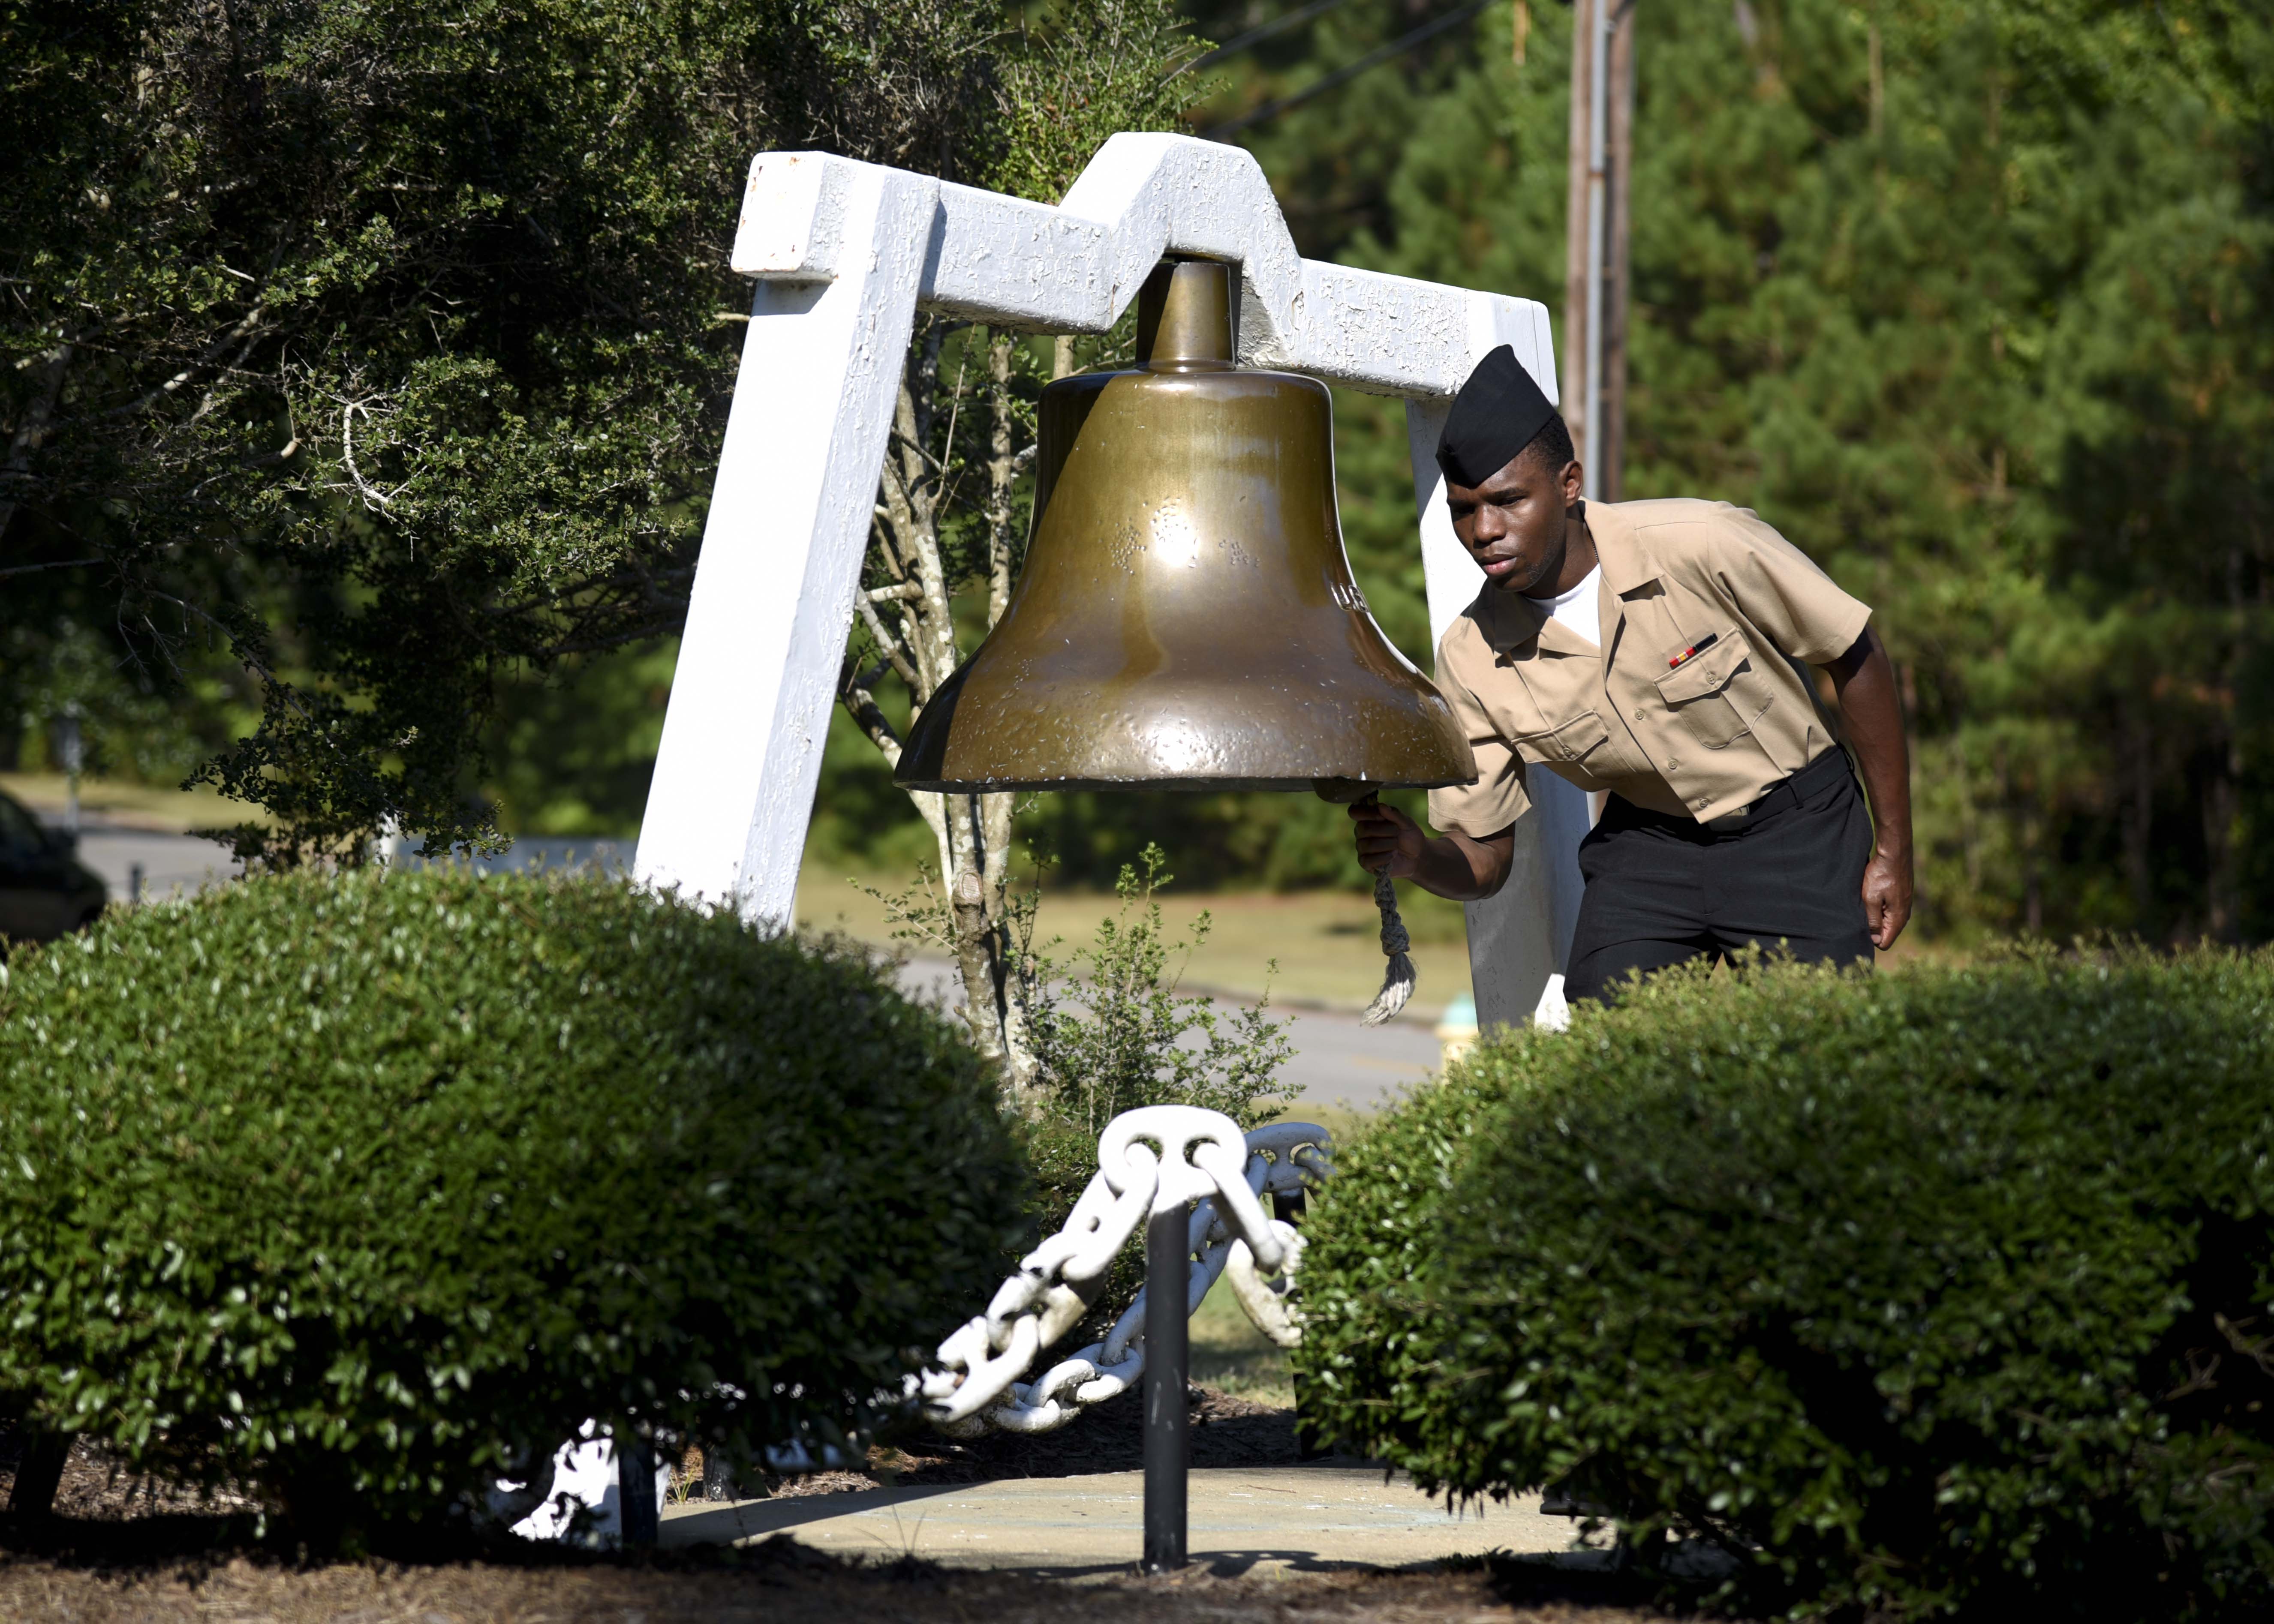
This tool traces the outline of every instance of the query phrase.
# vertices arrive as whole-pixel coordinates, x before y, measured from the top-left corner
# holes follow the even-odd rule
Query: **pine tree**
[[[2274,823],[2268,721],[2270,468],[2262,451],[2274,361],[2274,244],[2267,115],[2274,34],[2251,7],[2208,2],[2143,11],[2063,1],[1858,9],[1822,0],[1645,0],[1640,4],[1628,494],[1718,497],[1756,508],[1875,607],[1899,664],[1914,730],[1927,930],[2132,929],[2168,936],[2274,927],[2274,892],[2249,833]],[[1386,188],[1388,228],[1355,235],[1345,256],[1390,271],[1561,301],[1570,14],[1540,7],[1525,55],[1480,48],[1455,81],[1418,108]],[[1344,458],[1345,482],[1389,486],[1388,417],[1353,436],[1373,449]],[[1351,506],[1385,552],[1398,525],[1371,496]]]

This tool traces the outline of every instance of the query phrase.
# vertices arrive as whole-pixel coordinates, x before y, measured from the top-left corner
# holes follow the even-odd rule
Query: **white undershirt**
[[[1561,596],[1547,598],[1535,598],[1531,600],[1547,612],[1547,615],[1593,644],[1600,646],[1599,591],[1600,574],[1600,563],[1580,583]]]

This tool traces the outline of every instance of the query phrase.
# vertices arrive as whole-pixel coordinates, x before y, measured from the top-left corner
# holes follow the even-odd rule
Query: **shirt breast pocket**
[[[1510,740],[1525,760],[1539,762],[1552,767],[1584,764],[1589,756],[1609,740],[1608,726],[1598,713],[1591,710],[1555,727],[1515,736]]]
[[[1720,749],[1750,731],[1772,702],[1772,689],[1754,665],[1749,645],[1735,628],[1721,629],[1712,646],[1656,679],[1661,700],[1687,732],[1707,749]]]

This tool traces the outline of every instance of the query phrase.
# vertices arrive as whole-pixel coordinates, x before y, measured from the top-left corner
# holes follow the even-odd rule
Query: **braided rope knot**
[[[1024,1258],[982,1313],[941,1342],[933,1366],[910,1380],[910,1392],[936,1426],[953,1436],[972,1437],[994,1429],[1021,1432],[1050,1432],[1136,1384],[1143,1371],[1144,1290],[1100,1341],[1051,1365],[1034,1382],[1020,1380],[1040,1353],[1077,1324],[1102,1291],[1111,1262],[1147,1215],[1188,1206],[1186,1313],[1195,1311],[1220,1274],[1229,1274],[1236,1297],[1263,1335],[1283,1348],[1300,1343],[1293,1283],[1304,1241],[1293,1226],[1266,1215],[1261,1196],[1298,1192],[1331,1173],[1331,1139],[1323,1129],[1306,1124],[1276,1124],[1243,1135],[1229,1116],[1189,1106],[1155,1106],[1125,1113],[1110,1123],[1100,1141],[1100,1166],[1061,1230]]]
[[[1374,898],[1381,915],[1380,943],[1386,957],[1408,952],[1411,944],[1410,938],[1397,905],[1394,882],[1387,873],[1375,876]]]
[[[1409,1000],[1418,981],[1418,973],[1409,955],[1410,937],[1397,907],[1394,880],[1385,872],[1374,876],[1374,896],[1381,917],[1380,943],[1388,961],[1382,987],[1360,1019],[1363,1026],[1380,1026],[1401,1011]]]

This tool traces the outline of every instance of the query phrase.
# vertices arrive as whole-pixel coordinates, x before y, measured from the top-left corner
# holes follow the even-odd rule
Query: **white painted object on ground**
[[[563,1444],[549,1461],[550,1485],[538,1507],[513,1525],[510,1531],[524,1538],[551,1543],[579,1538],[602,1548],[612,1548],[621,1542],[622,1523],[617,1461],[611,1437],[593,1422],[585,1423],[578,1438]],[[655,1498],[659,1507],[667,1502],[673,1473],[667,1462],[656,1467]],[[511,1499],[521,1485],[501,1483],[493,1503]]]
[[[793,916],[795,883],[907,338],[918,307],[1027,330],[1064,334],[1108,331],[1164,253],[1206,255],[1240,266],[1239,359],[1406,400],[1433,638],[1474,594],[1481,578],[1453,538],[1433,452],[1448,401],[1482,355],[1506,342],[1550,397],[1557,397],[1547,312],[1539,303],[1302,259],[1260,167],[1244,149],[1181,136],[1123,133],[1109,140],[1057,208],[817,153],[764,153],[752,163],[731,263],[759,282],[635,867],[640,880],[736,906],[747,918],[785,925]],[[1580,883],[1572,851],[1586,826],[1580,793],[1546,773],[1533,775],[1537,815],[1519,825],[1517,870],[1498,898],[1469,907],[1472,966],[1483,1025],[1529,1015],[1562,962]],[[1576,822],[1564,816],[1565,790],[1583,808]]]

